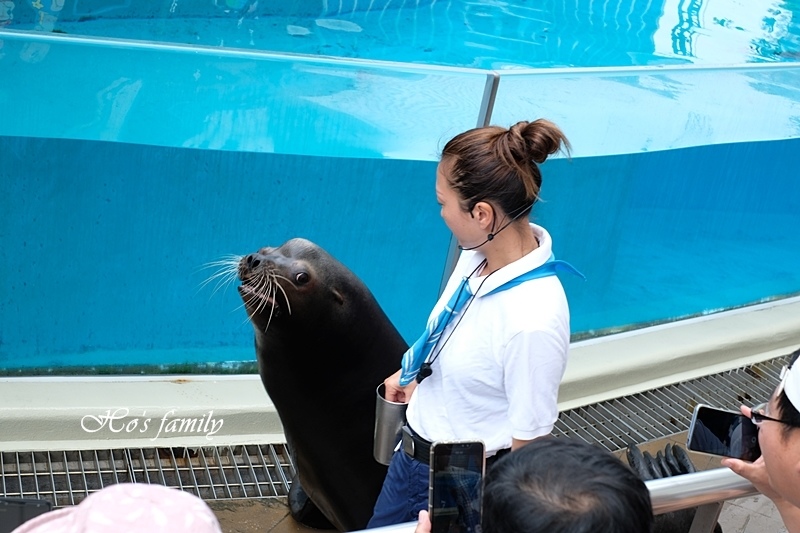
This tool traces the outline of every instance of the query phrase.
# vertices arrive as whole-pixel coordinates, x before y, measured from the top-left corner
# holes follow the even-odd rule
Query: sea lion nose
[[[267,254],[261,251],[247,255],[240,264],[242,267],[251,272],[259,269],[259,267],[271,270],[275,268],[275,263],[274,258],[272,258]]]
[[[249,269],[253,269],[258,267],[262,260],[258,253],[248,255],[245,259],[245,263]]]

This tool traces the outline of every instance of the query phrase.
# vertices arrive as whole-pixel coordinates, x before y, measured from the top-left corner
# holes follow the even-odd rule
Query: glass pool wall
[[[207,264],[300,236],[314,240],[341,260],[366,282],[405,338],[410,341],[421,331],[448,267],[451,235],[439,217],[433,186],[438,151],[450,136],[476,125],[486,110],[486,82],[498,76],[490,122],[504,125],[544,116],[560,124],[573,143],[572,158],[555,157],[544,165],[543,201],[534,209],[534,219],[552,231],[558,255],[583,271],[589,280],[563,279],[570,299],[575,335],[590,336],[755,303],[800,292],[800,186],[794,174],[800,160],[800,67],[789,64],[710,69],[688,67],[490,71],[287,55],[9,31],[0,34],[0,155],[0,368],[7,373],[61,371],[85,367],[198,364],[253,360],[252,331],[233,285],[202,284],[217,270]]]
[[[544,201],[533,214],[554,232],[559,255],[580,265],[589,281],[563,278],[573,311],[573,331],[579,334],[612,331],[723,310],[800,292],[800,183],[796,171],[800,163],[800,64],[751,65],[723,68],[683,67],[588,69],[576,72],[566,68],[502,74],[492,121],[507,125],[520,117],[545,116],[562,126],[576,148],[572,162],[558,161],[545,171]]]

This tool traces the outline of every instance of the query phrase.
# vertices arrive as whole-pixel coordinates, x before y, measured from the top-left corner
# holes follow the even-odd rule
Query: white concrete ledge
[[[216,376],[189,375],[179,376],[24,377],[0,379],[0,451],[103,449],[129,447],[194,447],[285,442],[278,416],[258,377],[254,375]],[[559,408],[565,410],[763,361],[792,351],[800,346],[800,298],[793,298],[697,318],[574,343],[559,398]]]
[[[760,362],[789,353],[800,347],[800,296],[733,310],[574,343],[571,348],[567,370],[559,393],[559,408],[564,410],[586,405]]]
[[[0,380],[0,450],[55,450],[98,449],[129,447],[192,447],[285,442],[281,425],[273,405],[256,375],[218,376],[187,375],[183,376],[49,377],[7,378]]]

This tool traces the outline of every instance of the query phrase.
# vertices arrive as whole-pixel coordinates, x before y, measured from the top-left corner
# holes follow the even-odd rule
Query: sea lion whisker
[[[256,313],[251,314],[247,306],[247,301],[243,300],[241,305],[237,307],[235,311],[239,311],[238,310],[243,308],[245,310],[246,316],[247,318],[242,321],[242,324],[249,322],[250,322],[252,326],[253,322],[252,321]]]
[[[197,273],[210,268],[218,268],[219,272],[215,273],[210,277],[215,277],[225,272],[232,271],[236,272],[238,270],[238,266],[241,260],[242,256],[227,256],[218,260],[209,262],[203,264],[194,271]]]
[[[269,304],[269,299],[265,298],[259,300],[259,302],[256,311],[260,313],[266,310]],[[274,301],[270,309],[270,315],[271,317],[273,310],[274,312]]]
[[[211,281],[215,278],[217,279],[211,294],[212,296],[218,292],[219,290],[236,282],[238,275],[237,270],[231,270],[231,271],[220,273],[209,279],[201,285],[200,289],[204,287]]]
[[[216,282],[208,298],[210,300],[215,295],[222,289],[233,284],[236,280],[236,276],[234,275],[224,277],[220,277]],[[213,279],[209,279],[199,285],[195,293],[195,294],[199,294]]]
[[[219,266],[223,266],[232,265],[237,266],[240,262],[244,256],[238,255],[230,254],[213,261],[207,262],[201,265],[200,270],[214,267]]]
[[[264,330],[265,334],[268,330],[274,315],[275,307],[275,298],[274,300],[275,292],[275,287],[274,289],[275,284],[272,284],[270,288],[271,292],[271,300],[272,304],[268,318]]]
[[[268,281],[263,273],[258,272],[246,279],[246,283],[255,291],[262,291],[265,285]],[[245,282],[245,280],[242,281]]]
[[[291,284],[293,283],[291,279],[275,272],[270,272],[274,282],[278,284],[278,280],[282,280],[286,282],[287,283]]]
[[[249,310],[245,309],[247,317],[247,320],[245,320],[242,322],[243,324],[249,322],[250,322],[252,326],[253,323],[252,321],[255,314],[256,313],[252,313],[252,315]]]
[[[259,285],[257,289],[258,292],[254,296],[259,298],[259,303],[257,307],[257,312],[260,313],[266,310],[268,304],[271,304],[269,320],[270,322],[275,309],[274,285],[267,275]]]
[[[287,312],[290,316],[291,314],[291,305],[289,301],[288,295],[287,295],[285,290],[280,284],[276,282],[274,285],[275,286],[280,290],[284,297],[285,302],[286,300]],[[276,295],[276,291],[273,291],[273,302]],[[280,276],[283,279],[287,279],[282,276]],[[275,275],[276,279],[279,276]]]
[[[257,299],[257,304],[252,314],[255,315],[260,314],[266,310],[267,303],[271,301],[271,306],[267,322],[264,329],[265,334],[273,317],[275,306],[275,302],[272,293],[274,289],[269,276],[262,276],[257,279],[257,283],[254,285],[251,284],[252,292],[247,298],[247,304],[251,304]]]
[[[223,263],[221,261],[219,266],[223,267],[206,278],[199,286],[201,290],[213,280],[220,278],[224,279],[228,278],[231,280],[238,278],[238,263]]]
[[[265,309],[267,302],[270,296],[272,283],[269,277],[269,274],[260,274],[257,280],[257,283],[253,284],[254,296],[260,298],[259,307],[259,312]]]
[[[237,280],[238,277],[236,272],[230,272],[227,277],[220,277],[215,285],[213,292],[212,290],[212,295],[214,294],[222,288],[234,284]]]
[[[270,299],[272,303],[272,306],[270,310],[270,316],[267,324],[267,328],[271,321],[274,314],[277,303],[277,289],[283,290],[279,283],[275,279],[274,274],[270,276],[271,282],[270,289]],[[284,291],[284,297],[287,303],[287,309],[289,305]]]
[[[243,300],[242,299],[242,303],[233,310],[230,312],[237,312],[242,309],[244,309],[246,313],[250,314],[249,313],[247,310],[247,305],[245,301]]]
[[[228,268],[225,268],[213,273],[203,280],[200,285],[201,288],[205,286],[213,280],[220,278],[224,278],[230,275],[232,271]],[[235,270],[233,273],[236,274]]]
[[[252,306],[255,313],[260,313],[264,310],[265,302],[266,302],[264,294],[260,291],[256,291],[255,289],[248,297],[247,301],[248,305]]]
[[[286,281],[288,283],[292,283],[290,279],[273,271],[269,271],[268,275],[272,284],[278,288],[281,292],[283,294],[287,309],[287,313],[291,315],[291,305],[287,294],[285,290],[281,284],[277,281],[278,279]],[[277,295],[277,292],[273,290],[270,294],[274,301]]]
[[[253,309],[252,313],[248,312],[249,317],[252,321],[252,317],[262,313],[265,302],[263,299],[259,299],[256,308]],[[252,302],[252,300],[248,300],[248,304]],[[251,298],[255,299],[255,295]],[[271,315],[270,313],[270,319],[268,320],[271,320]]]

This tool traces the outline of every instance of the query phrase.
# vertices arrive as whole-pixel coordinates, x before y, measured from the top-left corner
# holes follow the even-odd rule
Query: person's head
[[[484,492],[482,533],[646,533],[652,531],[654,519],[649,492],[643,481],[625,464],[607,451],[581,441],[559,438],[545,437],[534,441],[500,459],[488,472]]]
[[[783,498],[800,507],[800,410],[800,364],[794,364],[800,354],[800,350],[796,350],[793,354],[790,362],[780,383],[761,413],[777,420],[763,420],[759,422],[758,439],[771,485]]]
[[[13,531],[14,533],[221,533],[221,527],[214,513],[202,499],[188,492],[155,484],[129,483],[113,484],[89,495],[77,505],[65,507],[44,513],[25,522]]]
[[[570,144],[557,125],[543,119],[530,122],[519,122],[509,128],[490,126],[472,129],[458,135],[445,144],[437,172],[436,189],[445,222],[463,246],[473,246],[485,240],[488,233],[496,234],[508,225],[519,231],[527,231],[527,219],[533,205],[539,197],[542,179],[539,167],[548,157],[562,149],[569,155]]]

